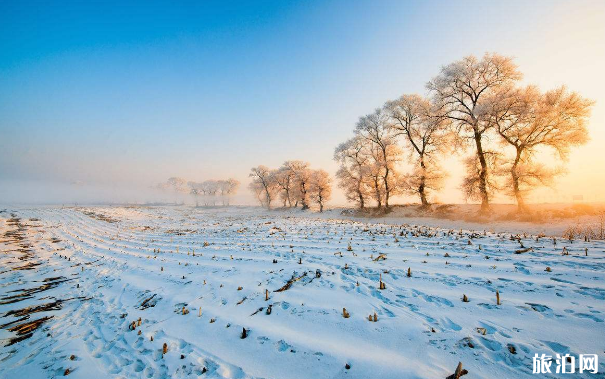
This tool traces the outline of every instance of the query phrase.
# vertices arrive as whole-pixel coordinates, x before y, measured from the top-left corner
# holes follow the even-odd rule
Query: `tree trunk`
[[[301,200],[302,210],[306,210],[310,208],[309,207],[306,200],[306,190],[304,181],[301,185],[301,190],[302,196]]]
[[[386,181],[385,182],[385,208],[389,208],[389,187]]]
[[[380,187],[376,178],[374,181],[374,182],[376,197],[377,203],[377,207],[380,209],[382,206],[382,201],[380,191]]]
[[[526,208],[524,200],[520,190],[519,182],[519,178],[517,170],[518,164],[520,161],[522,151],[520,147],[516,147],[516,154],[515,159],[511,167],[511,176],[513,188],[513,192],[517,202],[519,212],[525,212]]]
[[[266,194],[267,207],[270,211],[271,207],[271,198],[269,192],[267,188],[265,188]]]
[[[388,210],[389,206],[390,188],[389,189],[388,180],[389,174],[390,172],[387,159],[386,148],[382,148],[383,153],[383,157],[385,166],[384,185],[385,189],[385,206]]]
[[[425,188],[423,183],[419,187],[419,192],[422,206],[424,207],[429,205],[425,192]]]
[[[487,163],[484,152],[482,146],[482,134],[475,131],[474,135],[474,139],[476,144],[477,151],[477,155],[481,166],[481,170],[479,174],[479,187],[481,198],[481,213],[489,212],[489,200],[487,190],[487,182],[488,168]]]
[[[362,186],[362,181],[360,178],[357,182],[357,187],[356,189],[358,198],[359,198],[360,209],[364,209],[365,205],[365,202],[363,197]]]
[[[428,206],[429,204],[426,195],[425,186],[426,188],[426,168],[423,157],[422,159],[421,157],[420,163],[422,174],[420,178],[420,184],[418,190],[420,197],[422,206]]]

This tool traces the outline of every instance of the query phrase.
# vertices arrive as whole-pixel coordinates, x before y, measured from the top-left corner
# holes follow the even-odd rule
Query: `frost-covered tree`
[[[206,194],[210,196],[216,196],[219,190],[219,185],[218,181],[214,180],[207,180],[202,183],[202,184],[205,189]]]
[[[336,174],[339,182],[338,186],[344,191],[347,200],[352,201],[357,203],[361,210],[366,206],[366,200],[370,195],[369,193],[371,189],[370,184],[369,167],[372,158],[368,153],[364,144],[364,140],[359,137],[355,137],[341,144],[335,149],[334,160],[340,163],[340,167]]]
[[[485,54],[480,60],[471,55],[441,68],[440,74],[427,83],[427,89],[431,92],[434,105],[441,115],[447,118],[460,139],[474,145],[475,149],[476,160],[480,168],[474,184],[478,188],[470,192],[479,193],[482,212],[488,211],[489,207],[488,181],[490,173],[484,147],[486,137],[491,125],[489,121],[489,103],[494,98],[494,94],[506,89],[517,81],[521,79],[521,75],[511,58],[501,56],[497,54]],[[475,165],[466,165],[471,168]]]
[[[239,181],[233,178],[230,178],[226,180],[220,180],[217,182],[222,200],[223,205],[229,205],[229,198],[236,193],[240,185]]]
[[[389,201],[392,196],[402,193],[403,185],[395,164],[400,161],[402,152],[397,145],[394,131],[390,125],[388,113],[383,109],[377,109],[376,111],[368,115],[361,117],[356,125],[355,132],[357,136],[369,146],[367,147],[373,157],[374,163],[371,167],[376,169],[382,186],[382,192],[384,196],[384,204],[387,209],[389,206]],[[381,199],[377,199],[379,208],[382,204]]]
[[[185,179],[178,177],[171,177],[165,182],[158,185],[159,188],[169,190],[180,193],[187,193],[189,192],[189,188]]]
[[[520,211],[525,210],[525,198],[530,191],[540,185],[549,185],[562,170],[548,167],[537,162],[534,158],[540,147],[551,148],[562,161],[567,159],[571,147],[586,143],[588,139],[587,122],[590,116],[591,108],[594,103],[575,92],[569,92],[564,86],[542,94],[536,86],[528,86],[524,88],[517,88],[496,94],[490,103],[489,115],[504,145],[513,147],[514,151],[512,158],[507,162],[506,169],[508,175],[507,186],[509,194],[516,199]]]
[[[256,195],[262,206],[266,206],[269,210],[271,207],[271,202],[273,201],[278,190],[277,184],[275,180],[275,171],[271,170],[265,166],[261,165],[251,169],[250,177],[252,178],[252,182],[250,183],[249,187]]]
[[[232,178],[230,178],[226,180],[225,189],[225,194],[229,196],[234,195],[236,194],[240,186],[240,182],[236,179]]]
[[[182,178],[178,177],[170,177],[166,182],[160,183],[157,186],[158,189],[169,192],[175,197],[175,202],[184,202],[184,198],[183,194],[187,194],[190,193],[190,189],[186,180]]]
[[[201,183],[190,181],[187,184],[189,188],[190,192],[189,192],[194,198],[196,203],[196,207],[199,206],[199,196],[202,195],[202,187]]]
[[[308,189],[309,197],[312,201],[318,204],[321,212],[323,212],[324,207],[325,203],[331,199],[332,187],[332,180],[329,175],[325,170],[320,169],[318,170],[313,170],[309,177]]]
[[[217,180],[218,193],[219,193],[221,197],[222,197],[226,195],[227,187],[227,181],[225,180]]]
[[[276,172],[275,179],[280,189],[280,196],[283,201],[283,206],[286,207],[287,206],[292,207],[293,200],[296,201],[294,196],[297,191],[295,190],[296,182],[296,173],[289,164],[289,162],[285,162]]]
[[[200,190],[204,199],[205,205],[216,205],[216,197],[218,194],[220,189],[220,185],[219,181],[215,180],[205,180],[200,185]]]
[[[240,182],[232,177],[226,180],[208,180],[201,182],[196,182],[190,181],[186,183],[189,189],[189,193],[194,196],[196,202],[196,206],[199,206],[199,198],[202,197],[205,205],[215,205],[217,196],[221,197],[223,205],[228,205],[229,197],[235,194],[239,188]]]
[[[308,189],[309,179],[311,172],[308,162],[299,161],[293,160],[295,161],[287,161],[283,164],[282,169],[289,172],[293,173],[294,184],[290,192],[293,198],[296,199],[295,206],[300,202],[302,209],[305,210],[309,208]]]
[[[429,205],[427,197],[429,190],[437,190],[441,188],[445,176],[438,163],[438,155],[443,152],[447,145],[448,135],[443,118],[435,115],[432,109],[429,100],[418,95],[404,95],[396,100],[387,102],[384,107],[391,120],[391,126],[395,131],[395,135],[402,137],[409,153],[409,158],[413,166],[413,172],[407,176],[408,191],[419,195],[422,205]]]

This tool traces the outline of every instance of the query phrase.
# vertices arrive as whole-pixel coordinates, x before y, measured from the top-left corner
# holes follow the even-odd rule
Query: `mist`
[[[187,194],[169,192],[147,186],[138,186],[131,184],[108,185],[100,184],[88,184],[80,182],[69,183],[37,180],[14,180],[0,179],[0,204],[7,205],[13,204],[32,205],[80,205],[109,204],[121,205],[170,204],[179,204],[196,205],[193,197]],[[230,198],[230,205],[253,205],[253,200],[246,190]]]

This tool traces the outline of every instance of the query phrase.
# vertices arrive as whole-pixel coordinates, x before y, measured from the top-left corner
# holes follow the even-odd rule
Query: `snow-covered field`
[[[131,207],[81,208],[40,207],[7,209],[0,214],[0,339],[0,378],[36,378],[68,375],[75,378],[308,378],[444,378],[453,373],[459,361],[470,373],[464,378],[560,377],[532,375],[533,354],[600,354],[599,376],[605,372],[605,243],[599,242],[567,241],[532,235],[495,234],[481,230],[448,230],[395,224],[367,223],[302,213],[267,212],[254,208]],[[496,290],[500,293],[501,305],[496,304]],[[343,318],[343,307],[351,317]],[[376,313],[376,322],[367,320]],[[386,288],[380,290],[380,277]]]

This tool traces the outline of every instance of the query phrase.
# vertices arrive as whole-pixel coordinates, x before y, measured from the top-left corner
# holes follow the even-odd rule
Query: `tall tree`
[[[488,111],[490,107],[488,103],[495,93],[504,90],[520,79],[521,75],[511,58],[501,56],[497,54],[485,54],[481,60],[471,55],[441,68],[440,74],[427,83],[427,88],[431,93],[434,104],[441,114],[446,117],[461,139],[471,142],[475,148],[475,154],[480,168],[477,182],[478,190],[481,200],[481,211],[486,212],[489,208],[488,182],[490,173],[484,147],[484,139],[490,127]]]
[[[399,99],[387,102],[385,108],[391,120],[391,127],[396,131],[395,135],[402,136],[409,149],[409,157],[414,167],[413,172],[406,177],[410,191],[420,196],[421,204],[425,206],[429,204],[427,197],[427,191],[440,189],[444,176],[437,162],[437,156],[447,147],[447,139],[446,126],[443,118],[433,114],[429,100],[417,95],[403,95]]]
[[[180,177],[170,177],[166,182],[162,183],[161,183],[157,186],[162,189],[167,189],[176,192],[181,193],[185,193],[189,192],[188,182],[184,179]]]
[[[357,123],[355,131],[358,136],[367,143],[371,145],[369,148],[375,160],[375,164],[380,174],[380,178],[383,189],[385,207],[389,209],[389,201],[391,197],[400,193],[402,189],[402,184],[397,171],[395,165],[400,159],[401,155],[401,151],[397,145],[393,130],[390,126],[388,114],[382,109],[377,109],[374,113],[361,117]],[[381,206],[381,202],[379,202],[379,207]]]
[[[309,180],[309,195],[310,199],[318,204],[320,208],[320,212],[323,212],[324,207],[326,202],[331,199],[332,187],[332,181],[329,175],[325,170],[320,169],[318,170],[313,170],[310,175]]]
[[[166,182],[160,183],[156,187],[164,191],[172,192],[172,195],[175,196],[175,203],[179,202],[184,203],[184,197],[180,195],[190,193],[191,190],[186,180],[180,177],[170,177]]]
[[[511,146],[514,150],[514,154],[507,166],[510,194],[516,199],[519,211],[526,211],[525,196],[535,187],[551,183],[555,175],[562,172],[560,170],[549,168],[535,161],[534,157],[540,147],[550,148],[563,160],[567,159],[571,147],[586,143],[588,139],[587,123],[594,102],[584,98],[575,92],[569,92],[564,86],[542,94],[535,85],[517,89],[513,89],[497,94],[490,103],[491,108],[487,113],[491,115],[491,120],[505,145]]]
[[[289,162],[285,162],[278,170],[275,176],[276,182],[280,188],[280,195],[283,201],[283,206],[286,207],[287,205],[292,208],[292,201],[296,192],[295,190],[296,182],[296,174],[290,165]]]
[[[216,180],[207,180],[201,183],[202,187],[202,191],[203,191],[206,199],[205,200],[205,205],[209,205],[210,200],[214,206],[216,203],[216,196],[219,192],[220,188],[220,183]]]
[[[194,181],[190,181],[186,183],[190,189],[190,194],[193,195],[196,203],[196,207],[200,206],[199,205],[199,200],[198,202],[199,197],[202,193],[201,192],[201,183],[193,182]]]
[[[229,202],[230,197],[236,193],[238,188],[239,188],[240,182],[234,178],[230,178],[226,180],[221,180],[217,181],[217,182],[222,200],[223,205],[229,205],[230,201]]]
[[[250,177],[253,179],[249,187],[257,196],[262,205],[266,206],[269,210],[271,207],[271,203],[274,199],[277,188],[274,172],[267,167],[262,165],[251,169]]]
[[[296,207],[300,201],[300,203],[303,210],[309,209],[308,191],[308,187],[311,170],[309,168],[309,162],[298,161],[294,160],[295,161],[287,161],[283,164],[284,170],[291,171],[294,175],[294,185],[291,190],[293,196],[296,200]]]
[[[335,149],[334,159],[340,163],[340,167],[336,175],[339,180],[339,187],[344,190],[346,198],[350,201],[356,202],[359,205],[360,209],[364,209],[366,203],[366,199],[369,195],[369,166],[371,159],[364,146],[364,141],[359,137],[355,137],[341,144]]]
[[[226,187],[225,192],[227,196],[235,195],[240,186],[240,182],[237,179],[233,178],[228,178],[226,182]]]

